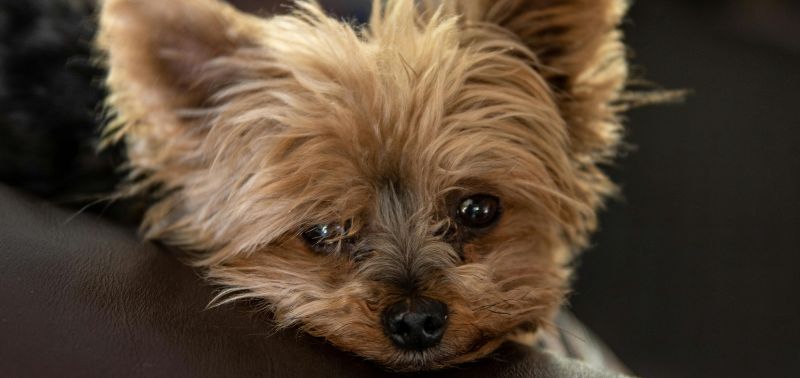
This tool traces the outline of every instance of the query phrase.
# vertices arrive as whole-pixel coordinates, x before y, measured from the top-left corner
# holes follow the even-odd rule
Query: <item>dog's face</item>
[[[140,0],[105,0],[98,46],[108,55],[110,106],[115,116],[109,135],[125,138],[134,175],[131,192],[155,189],[161,199],[148,211],[144,225],[147,235],[194,252],[196,264],[206,268],[210,277],[225,287],[221,299],[263,298],[281,326],[297,326],[340,347],[399,370],[438,368],[481,357],[514,334],[544,328],[567,292],[570,260],[594,226],[594,210],[612,187],[594,164],[614,153],[619,125],[611,103],[617,100],[625,78],[624,52],[615,27],[622,13],[621,1],[611,0],[449,1],[441,7],[396,0],[376,9],[369,25],[357,29],[326,17],[317,7],[306,4],[292,15],[258,19],[211,0],[176,0],[158,3]]]

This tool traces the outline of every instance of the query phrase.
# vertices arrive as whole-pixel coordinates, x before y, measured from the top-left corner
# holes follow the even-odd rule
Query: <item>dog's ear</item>
[[[215,92],[229,84],[243,74],[214,63],[231,56],[244,49],[258,44],[262,21],[254,17],[241,13],[229,5],[213,0],[104,0],[102,6],[97,44],[109,71],[106,82],[109,92],[108,104],[116,119],[112,126],[112,138],[139,133],[143,139],[159,134],[164,140],[186,132],[191,117],[180,116],[182,111],[200,108],[210,101]]]
[[[627,8],[627,1],[623,0],[454,0],[448,3],[458,8],[466,27],[466,38],[481,38],[480,33],[469,33],[470,27],[494,25],[513,35],[535,54],[535,68],[550,84],[563,116],[569,127],[574,153],[592,155],[594,161],[601,155],[613,153],[619,138],[619,123],[616,117],[615,106],[620,99],[627,77],[626,49],[621,40],[621,32],[617,29]]]

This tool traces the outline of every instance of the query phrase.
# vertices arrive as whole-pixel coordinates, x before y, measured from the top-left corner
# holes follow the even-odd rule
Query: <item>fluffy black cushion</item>
[[[64,201],[75,200],[81,195],[110,192],[116,179],[113,172],[116,162],[111,151],[100,155],[95,153],[99,112],[97,111],[103,95],[99,82],[103,71],[91,63],[91,44],[93,36],[93,2],[85,0],[0,0],[0,180],[48,198]]]

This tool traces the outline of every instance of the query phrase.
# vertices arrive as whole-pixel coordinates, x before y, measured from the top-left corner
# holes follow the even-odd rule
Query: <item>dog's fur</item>
[[[360,28],[332,19],[313,3],[300,2],[292,14],[263,19],[247,15],[214,0],[106,0],[101,13],[98,44],[107,65],[108,108],[113,119],[106,130],[108,143],[125,140],[132,177],[122,194],[155,192],[159,201],[147,211],[143,224],[146,237],[184,248],[213,281],[225,286],[219,301],[262,298],[281,326],[297,326],[340,347],[400,371],[439,368],[482,357],[512,336],[546,327],[567,294],[572,261],[596,226],[595,211],[615,188],[597,166],[615,156],[621,133],[619,114],[627,75],[626,52],[617,27],[627,5],[621,0],[511,0],[375,1],[370,23]],[[380,312],[412,292],[442,301],[449,307],[448,327],[440,345],[419,353],[397,349],[381,330]],[[491,230],[467,241],[446,239],[441,230],[461,227],[450,219],[451,208],[466,195],[489,192],[502,200],[502,217]],[[299,235],[311,225],[333,222],[351,223],[352,251],[313,252]]]

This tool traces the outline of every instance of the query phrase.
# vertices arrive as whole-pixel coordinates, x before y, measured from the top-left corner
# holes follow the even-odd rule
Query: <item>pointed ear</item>
[[[568,124],[575,153],[591,155],[593,159],[612,153],[618,141],[620,128],[615,111],[615,105],[620,99],[627,77],[626,49],[621,40],[621,32],[617,29],[627,7],[627,1],[623,0],[456,0],[467,25],[493,24],[499,26],[513,34],[536,55],[536,70],[547,80],[554,92],[562,114]]]
[[[108,68],[107,86],[109,90],[108,104],[116,119],[112,126],[112,138],[117,139],[124,135],[136,134],[144,138],[152,138],[155,133],[165,138],[180,134],[188,122],[179,115],[181,110],[201,107],[210,100],[215,91],[235,79],[238,73],[210,68],[215,60],[231,56],[241,49],[257,44],[262,21],[239,12],[227,4],[212,0],[104,0],[102,6],[97,44]]]

